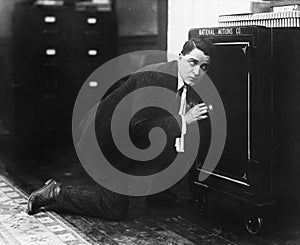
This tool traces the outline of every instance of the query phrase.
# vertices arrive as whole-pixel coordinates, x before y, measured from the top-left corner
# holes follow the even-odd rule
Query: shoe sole
[[[31,201],[30,201],[33,195],[37,192],[44,188],[48,185],[52,183],[50,182],[55,182],[55,180],[54,179],[50,179],[46,181],[44,185],[44,186],[41,187],[35,191],[31,193],[31,194],[28,199],[27,208],[27,213],[30,215],[35,213],[32,209],[32,205]]]

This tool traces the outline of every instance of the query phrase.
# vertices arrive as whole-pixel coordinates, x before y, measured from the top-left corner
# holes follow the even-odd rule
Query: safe
[[[300,201],[299,194],[300,153],[299,149],[300,141],[300,129],[299,125],[300,111],[299,103],[300,99],[300,69],[299,65],[300,53],[299,43],[300,37],[300,32],[298,28],[268,28],[255,26],[235,27],[195,28],[189,31],[189,38],[199,36],[209,38],[214,44],[216,48],[216,55],[208,75],[216,88],[223,102],[226,118],[226,139],[223,151],[217,166],[213,169],[203,166],[203,160],[197,160],[190,172],[190,185],[195,201],[203,211],[207,206],[207,195],[212,190],[220,192],[237,200],[244,209],[245,217],[245,227],[252,235],[260,232],[263,226],[264,215],[268,209],[282,199]],[[199,181],[200,172],[210,175],[205,180]]]

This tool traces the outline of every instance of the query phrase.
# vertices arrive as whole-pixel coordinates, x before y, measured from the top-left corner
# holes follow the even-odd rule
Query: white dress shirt
[[[184,152],[184,135],[185,135],[187,130],[186,123],[185,118],[184,120],[184,115],[186,111],[186,96],[187,88],[183,86],[185,86],[185,84],[179,72],[178,70],[178,78],[177,91],[184,87],[181,95],[181,99],[180,106],[178,114],[179,115],[181,116],[182,125],[181,130],[181,137],[177,138],[176,139],[175,143],[176,151],[179,152]]]

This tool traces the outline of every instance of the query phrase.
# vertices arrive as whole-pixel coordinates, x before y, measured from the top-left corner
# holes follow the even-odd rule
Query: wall
[[[151,49],[166,50],[167,34],[167,0],[116,0],[116,9],[118,21],[119,36],[118,41],[118,48],[119,54],[122,54],[138,50],[147,50]]]
[[[197,27],[207,27],[218,26],[218,16],[224,14],[244,13],[250,11],[250,0],[183,0],[169,0],[168,19],[168,47],[167,49],[169,53],[176,54],[181,51],[181,47],[188,37],[188,32],[190,28]]]
[[[0,38],[7,37],[8,37],[11,35],[10,22],[11,13],[13,9],[14,5],[17,1],[18,0],[0,0],[0,24],[1,22],[0,29]]]
[[[10,129],[12,128],[13,118],[13,108],[12,91],[10,86],[11,78],[11,57],[10,53],[11,53],[10,47],[11,39],[11,14],[13,10],[15,4],[18,0],[0,0],[0,24],[1,22],[0,29],[0,119],[1,125],[6,127]]]

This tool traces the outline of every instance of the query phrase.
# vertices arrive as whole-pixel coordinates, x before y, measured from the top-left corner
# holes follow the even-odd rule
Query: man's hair
[[[205,53],[203,54],[210,56],[211,61],[214,58],[215,54],[215,47],[208,37],[195,37],[185,42],[185,43],[181,52],[184,55],[189,54],[193,49],[197,48],[202,51]]]

